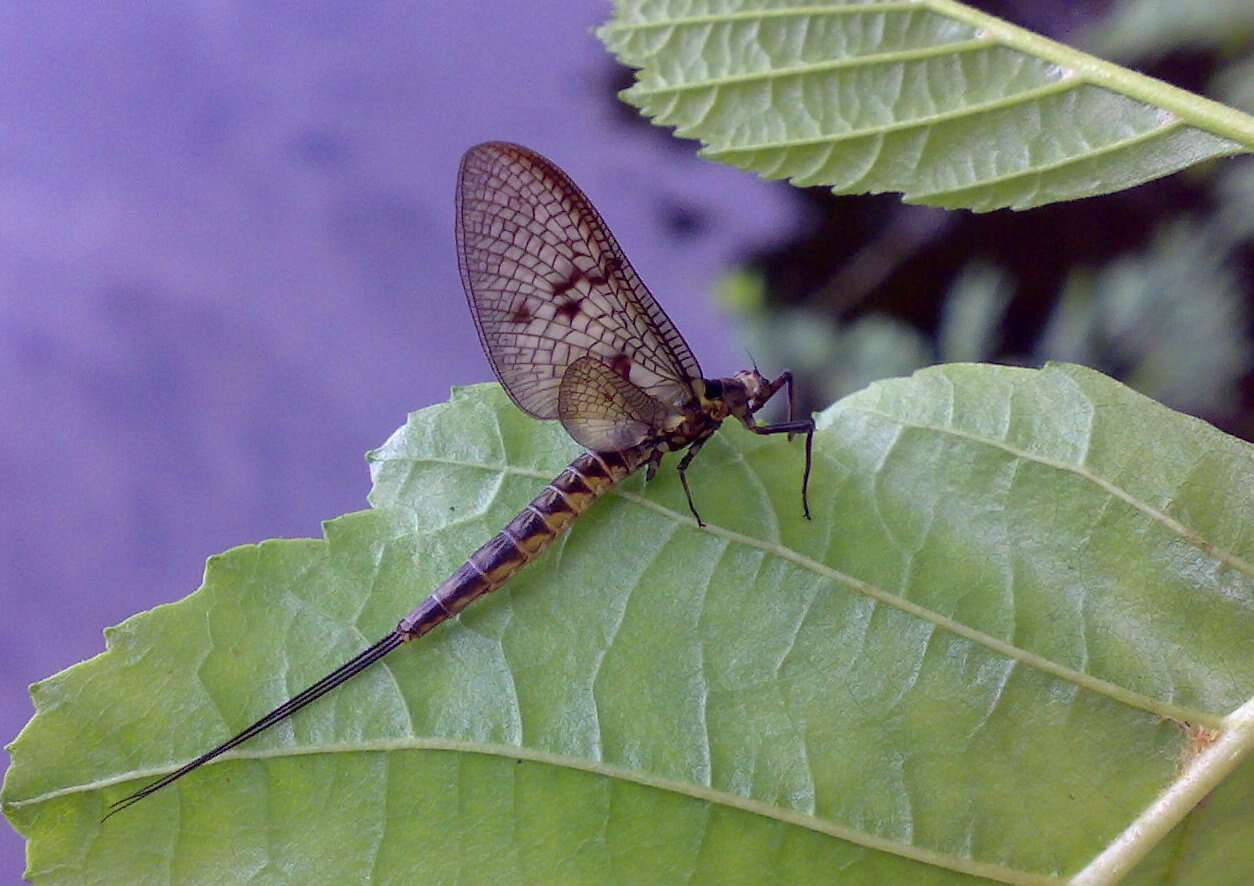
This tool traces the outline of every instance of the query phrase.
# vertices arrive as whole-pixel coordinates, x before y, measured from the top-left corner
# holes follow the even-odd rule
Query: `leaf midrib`
[[[329,743],[251,751],[237,749],[207,764],[212,765],[231,760],[258,760],[341,753],[381,753],[412,750],[428,750],[478,754],[535,762],[589,773],[726,806],[801,827],[868,848],[955,871],[1012,883],[1057,884],[1060,879],[944,854],[847,828],[817,817],[690,782],[667,779],[594,760],[546,752],[529,747],[409,736],[399,739]],[[1078,873],[1073,882],[1098,883],[1120,878],[1139,862],[1203,798],[1231,773],[1254,745],[1254,699],[1224,719],[1219,739],[1193,761],[1149,807]],[[164,775],[171,769],[170,765],[133,770],[104,779],[52,791],[20,801],[5,803],[6,807],[15,809],[46,802],[58,797],[95,791],[133,780]]]
[[[234,750],[204,765],[207,767],[235,760],[262,760],[345,753],[384,753],[406,751],[446,751],[521,760],[598,775],[732,808],[811,830],[862,847],[957,872],[1015,884],[1059,884],[1061,879],[931,850],[857,830],[808,814],[691,782],[665,778],[587,758],[558,754],[523,746],[410,736],[404,738],[335,742],[258,750]],[[130,770],[110,777],[47,792],[27,799],[6,803],[6,807],[15,809],[39,804],[64,796],[93,792],[134,780],[157,777],[168,773],[174,764]]]

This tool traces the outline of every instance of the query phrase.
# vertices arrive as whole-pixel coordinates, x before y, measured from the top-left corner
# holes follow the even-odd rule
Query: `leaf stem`
[[[1203,799],[1223,781],[1244,759],[1254,747],[1254,698],[1224,719],[1220,737],[1194,759],[1182,775],[1102,852],[1077,874],[1071,883],[1080,885],[1117,882],[1136,866]]]

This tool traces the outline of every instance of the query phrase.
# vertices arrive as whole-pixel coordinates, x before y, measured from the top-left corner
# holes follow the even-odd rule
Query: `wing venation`
[[[456,235],[461,275],[481,342],[500,382],[517,405],[537,418],[559,418],[559,391],[565,371],[583,356],[591,355],[656,401],[676,407],[693,399],[692,381],[701,377],[700,367],[685,341],[634,271],[595,208],[569,177],[547,159],[521,146],[494,142],[473,147],[463,158],[458,178]]]
[[[586,355],[571,363],[563,375],[559,388],[558,407],[559,417],[565,429],[579,444],[596,451],[621,451],[642,442],[676,412],[673,408],[655,399],[594,356]]]

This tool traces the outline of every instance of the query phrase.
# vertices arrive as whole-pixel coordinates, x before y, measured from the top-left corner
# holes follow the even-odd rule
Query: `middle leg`
[[[697,521],[699,527],[706,527],[695,506],[686,474],[687,469],[708,438],[707,436],[699,439],[690,445],[678,464],[677,468],[690,510]]]

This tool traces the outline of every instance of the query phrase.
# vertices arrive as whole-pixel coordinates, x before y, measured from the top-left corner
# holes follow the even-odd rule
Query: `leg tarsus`
[[[812,520],[808,502],[808,484],[811,472],[812,462],[812,444],[815,428],[813,420],[811,419],[809,428],[806,432],[805,441],[805,465],[803,474],[802,493],[804,518],[808,520]]]

